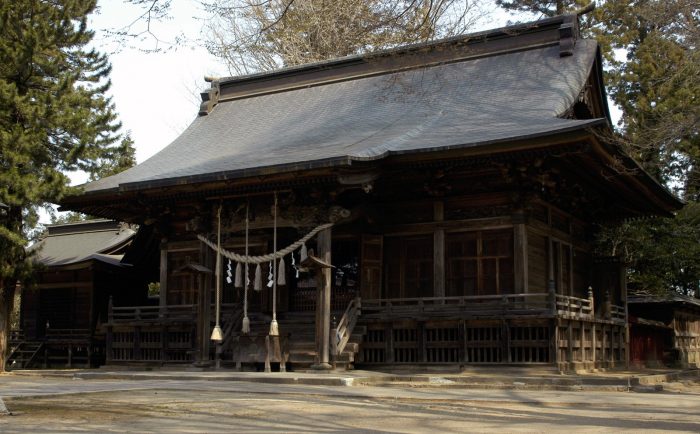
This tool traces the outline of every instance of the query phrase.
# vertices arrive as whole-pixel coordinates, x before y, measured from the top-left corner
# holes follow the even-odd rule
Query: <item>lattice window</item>
[[[446,236],[446,296],[466,296],[504,294],[513,292],[514,273],[513,252],[513,235],[512,230],[506,231],[481,231],[458,233],[451,233]]]
[[[388,298],[407,298],[433,296],[433,236],[428,236],[420,236],[396,238],[386,238],[384,248],[385,252],[386,280],[386,292]]]

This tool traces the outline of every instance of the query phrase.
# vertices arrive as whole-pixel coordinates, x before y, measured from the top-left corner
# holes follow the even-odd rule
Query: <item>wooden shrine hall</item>
[[[682,204],[605,137],[612,131],[602,81],[603,71],[598,43],[579,37],[577,15],[567,15],[475,34],[240,77],[210,79],[197,117],[183,134],[152,158],[120,174],[84,185],[84,193],[63,199],[62,208],[137,224],[153,233],[160,250],[160,306],[111,305],[105,328],[108,364],[169,364],[174,363],[280,369],[439,364],[540,364],[563,370],[626,365],[629,355],[624,264],[616,258],[595,256],[592,245],[598,224],[651,215],[670,215]]]

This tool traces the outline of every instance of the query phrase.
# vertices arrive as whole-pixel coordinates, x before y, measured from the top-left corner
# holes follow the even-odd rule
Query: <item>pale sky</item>
[[[205,49],[195,44],[194,40],[201,39],[202,22],[196,18],[204,15],[198,8],[198,2],[189,0],[175,0],[172,4],[172,20],[153,23],[150,30],[162,41],[172,41],[180,33],[193,40],[193,44],[184,44],[173,49],[158,53],[143,52],[159,46],[166,49],[171,46],[145,34],[142,40],[129,41],[121,47],[114,39],[101,32],[95,37],[95,44],[101,51],[109,53],[113,69],[111,74],[112,86],[111,93],[125,130],[130,130],[135,143],[137,161],[141,163],[175,139],[197,115],[200,100],[199,93],[207,85],[202,78],[206,75],[225,75],[226,68],[218,63]],[[123,27],[137,19],[142,12],[140,8],[128,5],[123,0],[100,0],[100,13],[93,17],[90,27],[97,30]],[[134,32],[145,30],[145,22],[141,20],[130,29]]]

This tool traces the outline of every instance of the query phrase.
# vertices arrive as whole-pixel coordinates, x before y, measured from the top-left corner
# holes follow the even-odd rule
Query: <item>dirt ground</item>
[[[672,384],[677,391],[667,393],[643,394],[645,399],[631,404],[609,404],[610,400],[621,394],[608,392],[580,395],[582,403],[558,402],[556,398],[537,402],[537,391],[522,391],[513,396],[512,402],[439,399],[374,398],[295,393],[267,394],[214,390],[133,390],[33,397],[6,398],[5,402],[14,415],[0,417],[0,433],[25,432],[290,432],[563,432],[700,432],[700,417],[697,405],[681,406],[654,404],[681,394],[700,403],[700,386],[693,382]]]

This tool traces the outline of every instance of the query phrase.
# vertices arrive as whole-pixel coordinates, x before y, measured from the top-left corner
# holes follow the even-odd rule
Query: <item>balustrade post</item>
[[[588,297],[590,305],[590,316],[595,319],[595,307],[594,300],[593,289],[590,285],[588,288]]]

